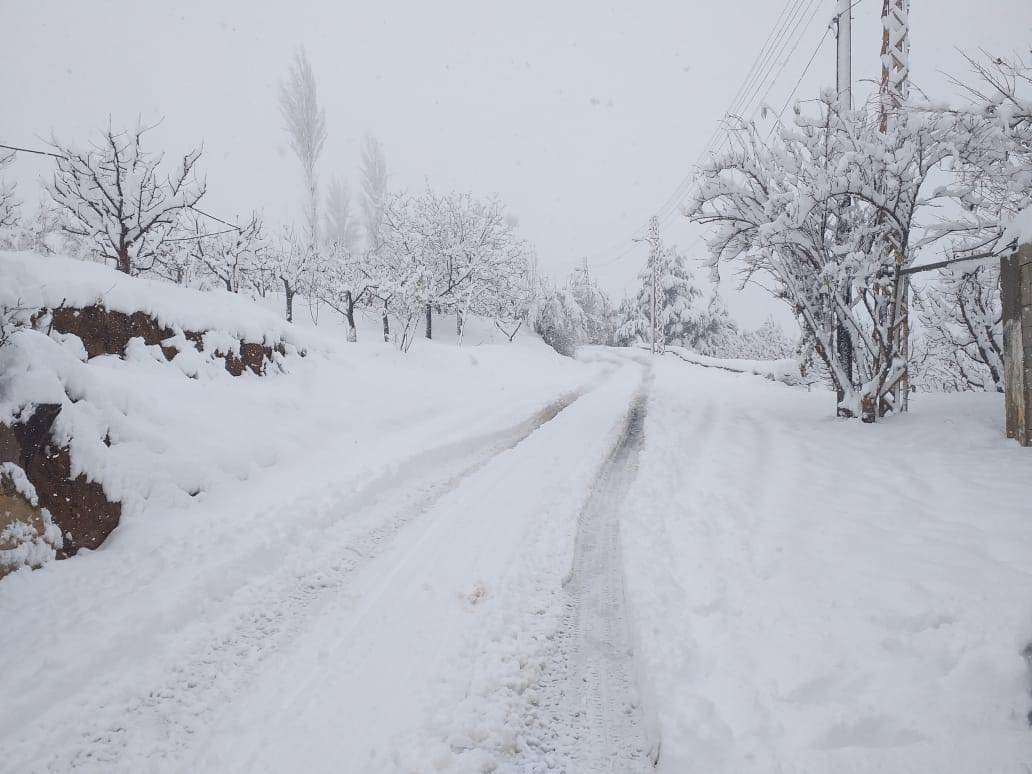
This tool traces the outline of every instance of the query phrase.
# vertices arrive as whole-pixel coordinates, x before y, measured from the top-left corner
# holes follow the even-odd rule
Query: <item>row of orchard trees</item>
[[[907,344],[910,320],[906,310],[915,306],[926,333],[918,352],[920,367],[944,384],[999,387],[1002,379],[1002,341],[997,257],[1010,247],[1001,243],[1005,224],[1013,214],[1029,204],[1032,175],[1032,61],[996,59],[989,65],[974,64],[979,84],[968,88],[974,104],[963,109],[911,104],[887,116],[875,106],[854,110],[844,108],[834,94],[825,94],[813,112],[796,111],[795,120],[771,136],[744,121],[734,134],[732,148],[703,167],[697,197],[687,206],[688,217],[709,227],[708,244],[712,269],[734,261],[749,276],[772,279],[775,294],[789,303],[800,324],[805,344],[828,373],[839,395],[839,413],[872,421],[895,408],[894,397],[916,363]],[[948,262],[935,280],[910,290],[911,278],[929,256]]]
[[[52,140],[54,171],[47,184],[48,201],[29,222],[19,224],[15,190],[0,183],[0,222],[10,246],[98,258],[128,274],[155,276],[180,284],[252,293],[262,297],[281,292],[288,321],[294,318],[296,297],[303,297],[316,308],[324,305],[340,313],[347,323],[349,341],[357,339],[356,310],[369,306],[382,318],[384,337],[407,351],[418,329],[431,338],[434,312],[455,314],[460,338],[467,314],[493,318],[506,331],[528,315],[535,287],[532,249],[518,233],[515,220],[497,198],[479,199],[468,193],[438,192],[429,187],[417,193],[390,192],[383,146],[367,135],[362,152],[359,208],[355,210],[347,183],[335,177],[323,192],[318,172],[327,132],[313,71],[303,50],[298,51],[280,91],[280,107],[289,141],[301,169],[303,224],[268,232],[258,212],[229,223],[202,210],[207,183],[197,174],[201,150],[192,150],[172,165],[145,147],[149,127],[141,124],[130,130],[107,129],[86,147]],[[0,155],[0,171],[11,160]]]

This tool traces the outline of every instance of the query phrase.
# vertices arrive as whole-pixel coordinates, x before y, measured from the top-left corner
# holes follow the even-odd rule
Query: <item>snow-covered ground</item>
[[[123,522],[100,549],[0,580],[0,661],[5,664],[0,712],[0,772],[120,771],[634,773],[653,767],[669,774],[772,772],[1018,772],[1032,764],[1032,683],[1024,651],[1032,636],[1032,453],[1003,438],[999,395],[917,396],[909,415],[872,426],[833,419],[830,394],[635,350],[585,349],[576,360],[559,357],[531,335],[510,344],[475,322],[458,348],[451,320],[437,325],[443,341],[419,341],[404,355],[378,340],[375,318],[362,326],[359,345],[345,343],[339,325],[288,325],[236,297],[214,312],[202,308],[213,297],[108,285],[110,271],[69,266],[77,281],[64,287],[60,270],[46,274],[48,293],[107,291],[111,305],[147,303],[152,314],[235,329],[238,336],[273,333],[309,353],[288,355],[269,375],[232,377],[216,364],[189,377],[179,365],[142,346],[84,363],[69,338],[29,340],[35,377],[53,366],[73,383],[82,429],[109,426],[111,444],[73,445],[73,459],[124,501]],[[730,365],[766,375],[766,365]]]
[[[644,702],[660,725],[662,772],[758,772],[1019,772],[1032,765],[1032,734],[1026,716],[1032,705],[1026,649],[1032,636],[1032,452],[1002,438],[1002,400],[999,395],[916,396],[909,415],[869,427],[828,417],[829,397],[712,369],[692,367],[671,358],[658,360],[645,428],[646,442],[623,527],[630,610],[634,619]]]

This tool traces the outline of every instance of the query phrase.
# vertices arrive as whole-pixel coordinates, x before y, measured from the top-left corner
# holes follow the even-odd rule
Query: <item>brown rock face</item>
[[[53,313],[53,329],[59,332],[78,336],[82,341],[89,358],[105,354],[123,357],[129,340],[135,337],[141,337],[147,345],[158,345],[173,335],[173,331],[160,325],[145,313],[138,311],[130,315],[109,310],[99,305],[92,305],[81,309],[67,308],[56,309]]]
[[[6,551],[17,548],[24,540],[31,540],[42,538],[45,532],[45,523],[41,508],[33,505],[25,496],[18,491],[13,482],[5,473],[0,473],[0,536],[12,525],[19,524],[27,526],[32,537],[22,535],[20,540],[12,537],[6,539],[0,538],[0,551]],[[0,561],[0,578],[17,568],[17,565],[9,565]]]
[[[48,510],[64,536],[64,547],[58,551],[58,559],[74,555],[81,547],[96,549],[118,524],[121,516],[121,504],[109,501],[99,483],[88,480],[83,473],[72,479],[69,448],[55,446],[51,440],[51,429],[61,409],[58,404],[39,405],[31,417],[8,430],[13,433],[19,448],[19,459],[13,461],[20,465],[36,489],[40,505]]]
[[[81,308],[61,308],[53,311],[53,329],[63,334],[74,334],[81,339],[89,358],[107,354],[123,357],[130,338],[141,337],[146,345],[160,345],[166,360],[172,360],[179,351],[173,346],[162,345],[162,342],[172,337],[174,333],[143,312],[138,311],[130,314],[108,310],[100,304]],[[285,346],[281,343],[275,347],[251,342],[240,342],[240,356],[233,353],[221,355],[227,371],[237,377],[246,369],[257,375],[264,375],[274,351],[285,354]],[[185,331],[184,335],[199,351],[203,351],[203,332]]]

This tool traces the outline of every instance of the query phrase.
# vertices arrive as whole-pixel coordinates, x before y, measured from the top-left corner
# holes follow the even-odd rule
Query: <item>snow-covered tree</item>
[[[355,313],[358,306],[366,302],[373,290],[373,276],[369,271],[361,253],[354,253],[341,243],[335,243],[327,249],[327,260],[319,262],[312,283],[312,291],[324,303],[343,317],[348,327],[347,337],[349,342],[357,342],[357,330],[355,322]]]
[[[294,300],[298,293],[305,293],[311,289],[313,275],[318,259],[318,253],[308,244],[307,233],[303,237],[291,228],[284,228],[282,232],[268,242],[255,262],[255,282],[264,284],[268,290],[270,285],[278,285],[284,295],[286,319],[291,322],[294,318]]]
[[[210,225],[198,219],[193,220],[192,232],[186,239],[189,255],[203,273],[214,280],[227,291],[237,293],[250,284],[250,277],[256,270],[259,254],[265,248],[261,217],[256,213],[252,213],[248,220],[239,222],[234,228],[225,228],[210,232]]]
[[[655,249],[656,329],[658,345],[689,345],[697,334],[700,318],[693,305],[702,296],[685,264],[685,258],[676,248],[660,244]],[[634,297],[622,305],[615,340],[620,345],[650,342],[652,334],[653,296],[653,270],[650,259],[639,272],[640,287]]]
[[[925,350],[953,362],[948,370],[971,389],[1003,392],[1003,345],[999,266],[994,263],[961,264],[946,267],[939,272],[938,280],[924,288],[917,296],[921,320],[927,342]]]
[[[184,213],[197,204],[205,192],[205,183],[196,179],[195,168],[201,153],[200,149],[192,150],[184,156],[171,175],[165,177],[160,170],[163,156],[143,150],[144,137],[151,127],[139,123],[132,131],[109,128],[86,148],[64,144],[53,138],[51,143],[57,154],[56,169],[48,186],[49,194],[63,215],[63,227],[69,233],[92,243],[105,258],[113,262],[118,270],[131,275],[148,270]]]
[[[387,184],[387,169],[386,160],[382,144],[374,135],[366,134],[363,141],[360,162],[362,223],[365,235],[366,249],[374,253],[378,248],[378,239],[382,232],[383,213],[387,202],[388,191]]]
[[[0,150],[0,228],[13,227],[17,221],[18,207],[19,203],[16,198],[14,184],[6,181],[3,176],[3,171],[14,161],[14,151],[5,153]]]
[[[319,240],[319,221],[318,208],[319,202],[317,166],[327,136],[324,110],[319,105],[317,88],[314,74],[305,50],[300,47],[296,50],[287,79],[281,83],[279,93],[280,109],[291,146],[301,166],[304,189],[305,240],[309,249],[314,249]]]
[[[973,85],[961,84],[971,98],[971,106],[962,113],[964,119],[957,128],[966,135],[953,166],[953,183],[947,188],[958,204],[930,225],[925,242],[943,244],[955,263],[941,268],[937,277],[918,297],[921,320],[925,329],[920,368],[924,387],[1002,390],[1002,313],[999,294],[999,266],[995,255],[1008,248],[1002,244],[1005,223],[1032,201],[1032,58],[995,58],[986,62],[968,58],[977,79]],[[965,260],[978,255],[993,256],[987,261]]]
[[[790,303],[816,356],[822,360],[842,398],[839,412],[872,421],[892,409],[892,393],[906,375],[904,307],[908,283],[901,271],[914,263],[921,238],[919,214],[931,211],[951,195],[945,188],[925,190],[930,174],[959,153],[956,118],[905,110],[891,117],[885,132],[880,131],[880,116],[873,110],[845,111],[833,93],[825,93],[816,115],[800,114],[771,141],[753,125],[742,126],[729,152],[705,165],[698,195],[686,210],[692,219],[710,228],[709,244],[712,267],[731,260],[742,263],[747,280],[758,272],[773,278],[775,294]],[[857,371],[852,378],[836,354],[836,330],[840,324],[852,338]]]
[[[609,297],[598,285],[590,274],[588,266],[586,262],[572,273],[569,283],[570,290],[582,311],[584,319],[586,343],[602,345],[611,343],[616,330],[616,311]]]
[[[540,291],[531,316],[534,331],[541,336],[542,340],[562,355],[572,356],[577,347],[585,343],[587,333],[583,311],[569,286],[561,287],[543,286]]]
[[[428,188],[418,195],[400,194],[389,196],[381,214],[380,231],[376,238],[377,249],[371,260],[370,276],[374,276],[377,297],[389,299],[390,307],[407,330],[417,315],[423,319],[426,338],[431,338],[434,310],[456,313],[461,337],[462,321],[468,313],[495,318],[508,317],[514,308],[524,304],[530,263],[530,248],[517,232],[502,203],[494,198],[480,200],[467,193],[438,193]]]
[[[353,208],[350,189],[346,180],[335,176],[328,185],[324,218],[323,243],[337,250],[342,249],[352,253],[358,248],[359,234],[359,223]]]

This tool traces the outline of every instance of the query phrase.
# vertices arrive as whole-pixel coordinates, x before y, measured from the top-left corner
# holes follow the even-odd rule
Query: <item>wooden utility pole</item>
[[[1026,244],[1013,255],[1001,259],[1001,293],[1003,322],[1004,374],[1007,437],[1016,439],[1022,446],[1032,446],[1032,244]]]
[[[883,0],[882,21],[883,28],[881,53],[882,71],[880,90],[880,128],[883,133],[890,129],[890,117],[898,113],[906,101],[909,90],[909,18],[910,0]],[[909,279],[904,276],[897,280],[902,283],[900,294],[899,315],[895,322],[899,325],[900,355],[906,364],[904,375],[893,392],[895,397],[894,404],[901,411],[908,411],[910,385],[909,378]],[[900,244],[897,248],[897,262],[904,247]]]

